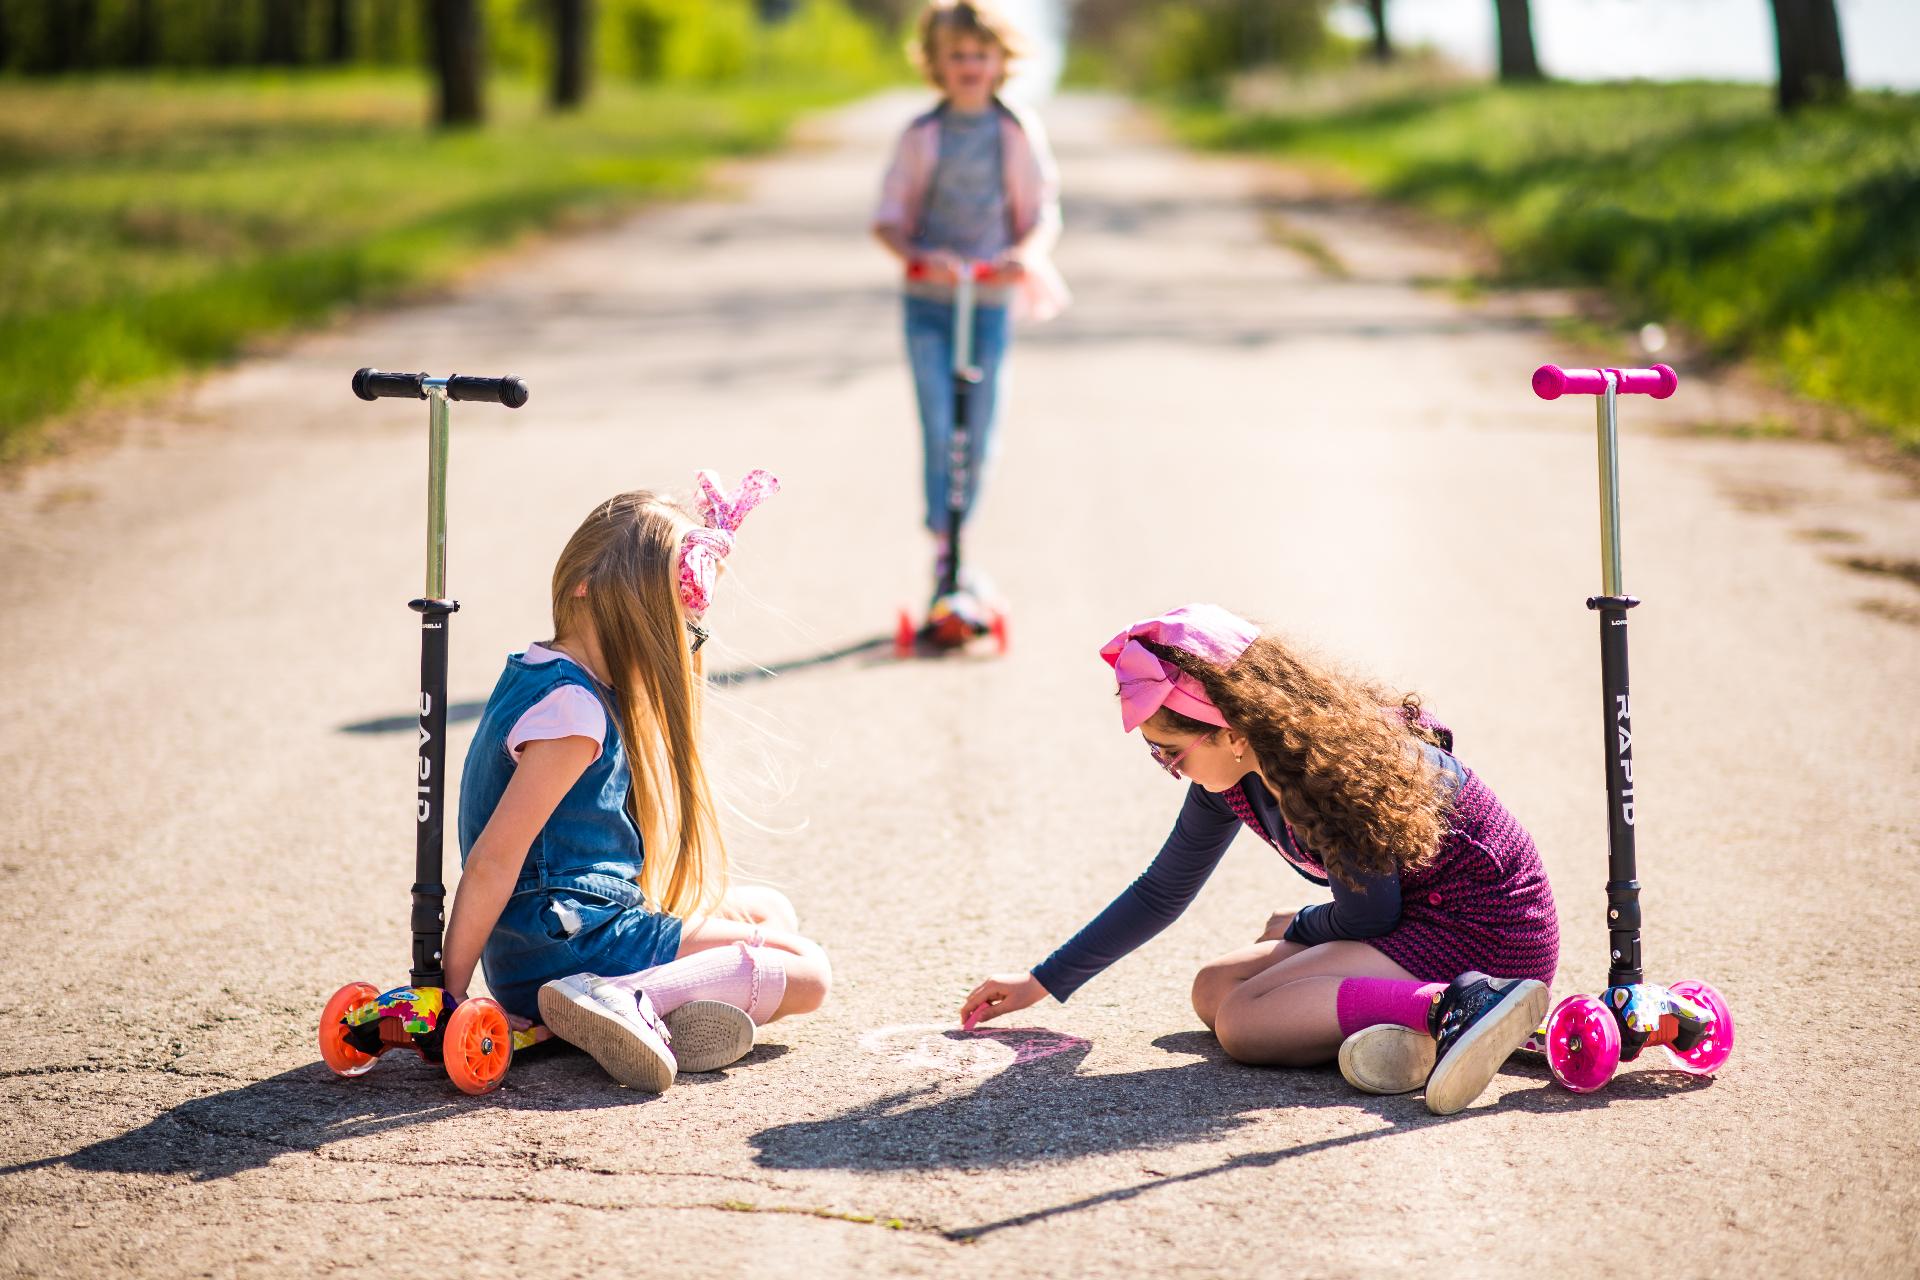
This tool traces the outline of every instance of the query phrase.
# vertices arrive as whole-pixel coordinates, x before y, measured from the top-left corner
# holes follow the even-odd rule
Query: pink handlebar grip
[[[1678,378],[1673,369],[1663,364],[1644,369],[1564,369],[1550,364],[1540,366],[1532,375],[1532,388],[1538,397],[1549,401],[1566,394],[1604,394],[1606,387],[1604,372],[1615,374],[1618,394],[1643,393],[1661,400],[1671,396],[1677,388]]]
[[[976,282],[987,281],[994,273],[994,266],[988,261],[975,261],[967,264],[967,271]],[[932,273],[925,262],[916,259],[907,264],[907,278],[911,280],[925,280],[930,278]]]

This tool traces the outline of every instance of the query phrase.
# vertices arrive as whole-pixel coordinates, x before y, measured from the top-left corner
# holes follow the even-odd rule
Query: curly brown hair
[[[1434,764],[1415,746],[1422,741],[1440,745],[1437,731],[1421,724],[1418,694],[1393,695],[1377,685],[1313,661],[1274,635],[1263,633],[1224,671],[1187,652],[1149,643],[1147,647],[1197,679],[1231,727],[1248,738],[1265,778],[1272,784],[1283,816],[1332,876],[1357,889],[1359,877],[1420,868],[1436,855],[1446,828],[1446,807]],[[1162,708],[1159,715],[1173,727],[1186,732],[1211,732],[1216,728]]]

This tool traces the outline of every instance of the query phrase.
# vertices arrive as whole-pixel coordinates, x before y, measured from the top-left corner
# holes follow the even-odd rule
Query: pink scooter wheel
[[[1556,1080],[1571,1091],[1585,1093],[1600,1089],[1610,1080],[1618,1065],[1621,1046],[1619,1028],[1612,1013],[1596,997],[1580,995],[1569,997],[1558,1004],[1546,1020],[1548,1063]]]
[[[1725,1065],[1734,1047],[1734,1022],[1729,1008],[1715,988],[1705,982],[1688,980],[1672,984],[1669,989],[1673,994],[1705,1006],[1713,1013],[1715,1024],[1713,1030],[1689,1051],[1684,1053],[1668,1045],[1668,1052],[1680,1069],[1696,1075],[1710,1075]]]

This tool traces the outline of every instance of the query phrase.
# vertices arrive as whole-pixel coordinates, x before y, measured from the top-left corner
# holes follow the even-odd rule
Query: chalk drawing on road
[[[1088,1040],[1041,1028],[984,1028],[965,1033],[950,1023],[924,1023],[889,1026],[869,1031],[860,1038],[861,1049],[901,1067],[952,1076],[982,1076],[1089,1047]]]

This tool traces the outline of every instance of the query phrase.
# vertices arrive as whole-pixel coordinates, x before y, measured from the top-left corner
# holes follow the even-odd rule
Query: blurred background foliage
[[[487,251],[528,232],[614,217],[638,202],[696,191],[710,159],[778,144],[798,112],[910,78],[901,45],[920,0],[0,0],[0,457],[32,446],[32,424],[94,400],[99,392],[228,357],[254,336],[321,319],[338,305],[377,303],[457,276]],[[1387,16],[1412,0],[1079,0],[1071,6],[1070,77],[1142,94],[1198,144],[1268,153],[1448,219],[1499,250],[1502,281],[1604,286],[1629,330],[1657,321],[1709,359],[1755,359],[1793,390],[1839,406],[1920,451],[1920,152],[1920,96],[1849,90],[1833,0],[1751,0],[1778,35],[1778,83],[1561,83],[1544,74],[1533,52],[1528,0],[1486,0],[1493,80],[1389,40]],[[1623,344],[1598,358],[1635,362],[1644,354]]]
[[[830,0],[755,5],[747,0],[597,0],[592,7],[592,92],[561,112],[544,86],[556,55],[552,0],[484,0],[487,115],[482,128],[431,130],[433,5],[409,0],[0,0],[0,195],[0,461],[44,447],[38,424],[113,391],[226,359],[260,336],[322,320],[339,306],[386,302],[452,280],[502,245],[537,230],[604,222],[645,201],[695,193],[712,159],[778,145],[797,114],[904,77],[908,70],[884,13]]]
[[[38,76],[85,71],[211,70],[250,67],[424,67],[432,40],[432,7],[417,0],[0,0],[0,70]],[[876,16],[891,20],[890,5],[852,6],[837,0],[592,0],[597,39],[591,42],[593,67],[608,76],[658,83],[720,82],[750,74],[805,74],[826,65],[847,73],[891,71],[895,51],[877,38]],[[554,0],[478,0],[477,13],[492,70],[511,74],[541,74],[553,58]]]

